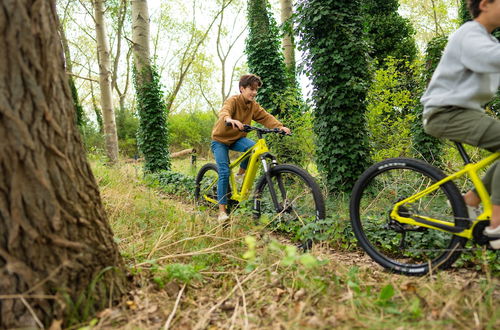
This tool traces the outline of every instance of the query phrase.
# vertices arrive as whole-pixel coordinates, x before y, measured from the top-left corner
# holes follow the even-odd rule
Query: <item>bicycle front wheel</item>
[[[264,174],[257,184],[255,192],[254,207],[254,215],[257,217],[267,217],[272,228],[291,234],[291,238],[295,241],[305,242],[314,238],[314,234],[318,231],[317,225],[317,221],[325,219],[325,209],[324,200],[319,186],[311,175],[304,170],[296,166],[287,164],[277,165],[270,170],[270,175],[278,205],[278,211],[276,208],[267,178]]]
[[[436,268],[444,269],[452,265],[459,256],[466,240],[447,232],[403,224],[393,219],[390,215],[395,203],[403,200],[430,186],[436,182],[446,177],[442,171],[424,162],[414,159],[397,158],[385,160],[372,166],[363,173],[355,185],[351,196],[350,207],[351,223],[355,234],[362,248],[378,263],[391,271],[408,275],[423,275]],[[440,188],[410,204],[404,204],[399,209],[400,215],[404,211],[404,216],[409,217],[425,216],[447,222],[451,226],[467,227],[467,211],[461,194],[454,183],[450,181],[444,184]]]

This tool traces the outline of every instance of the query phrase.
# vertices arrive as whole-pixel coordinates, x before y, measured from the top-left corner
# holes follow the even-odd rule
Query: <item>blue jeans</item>
[[[256,143],[248,138],[242,137],[235,142],[231,145],[227,145],[216,141],[211,141],[211,149],[214,155],[217,164],[218,170],[218,177],[219,175],[217,190],[217,196],[219,204],[227,205],[227,199],[229,180],[229,150],[244,152],[251,148]],[[241,169],[246,169],[248,165],[249,158],[246,158],[240,165]]]

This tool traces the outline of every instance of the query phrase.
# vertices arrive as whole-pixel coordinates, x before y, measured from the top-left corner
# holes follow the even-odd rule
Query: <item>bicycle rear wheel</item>
[[[217,165],[212,163],[208,163],[203,166],[199,171],[196,178],[195,185],[195,198],[197,202],[201,205],[209,206],[213,206],[217,204],[217,194],[218,172]]]
[[[372,166],[363,173],[355,185],[351,196],[350,207],[351,223],[355,234],[362,248],[378,263],[391,271],[408,275],[424,275],[431,269],[439,268],[444,269],[452,265],[459,256],[467,239],[446,232],[403,224],[391,218],[390,214],[395,203],[407,198],[428,187],[434,183],[446,177],[442,171],[424,162],[414,159],[396,158],[385,160]],[[452,225],[463,227],[468,225],[466,208],[461,194],[454,183],[450,181],[443,185],[435,191],[410,204],[404,204],[400,209],[400,215],[403,211],[405,216],[425,216],[445,221]]]
[[[280,209],[278,213],[275,207],[265,174],[261,177],[256,187],[254,201],[254,216],[258,217],[265,216],[270,220],[270,225],[273,229],[289,233],[293,241],[299,241],[308,245],[311,244],[308,241],[314,238],[314,234],[318,231],[317,225],[317,221],[325,219],[325,211],[324,200],[320,188],[312,176],[302,169],[296,166],[287,164],[277,165],[269,171]]]

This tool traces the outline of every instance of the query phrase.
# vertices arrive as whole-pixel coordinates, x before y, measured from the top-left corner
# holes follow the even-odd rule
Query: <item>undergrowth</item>
[[[107,167],[95,159],[92,165],[117,242],[135,283],[135,288],[120,305],[100,311],[84,324],[93,328],[147,329],[170,328],[260,328],[264,329],[289,328],[432,328],[498,328],[500,324],[500,311],[495,307],[500,297],[499,281],[487,266],[478,270],[458,267],[419,278],[411,278],[387,273],[357,249],[349,224],[347,195],[328,198],[327,213],[328,234],[306,254],[297,248],[284,236],[271,232],[261,223],[255,221],[244,209],[236,212],[226,224],[217,223],[215,209],[200,210],[185,194],[169,195],[155,187],[148,187],[143,177],[140,164],[123,164],[116,167]]]

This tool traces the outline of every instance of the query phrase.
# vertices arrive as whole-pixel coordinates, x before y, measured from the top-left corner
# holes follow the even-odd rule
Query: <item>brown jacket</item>
[[[243,95],[235,95],[227,99],[219,113],[219,118],[213,127],[211,139],[229,145],[230,145],[237,141],[238,139],[247,135],[246,133],[225,125],[225,120],[228,118],[239,120],[242,124],[250,125],[252,120],[253,120],[269,128],[280,128],[284,125],[273,116],[267,112],[255,101],[249,102],[244,99]]]

